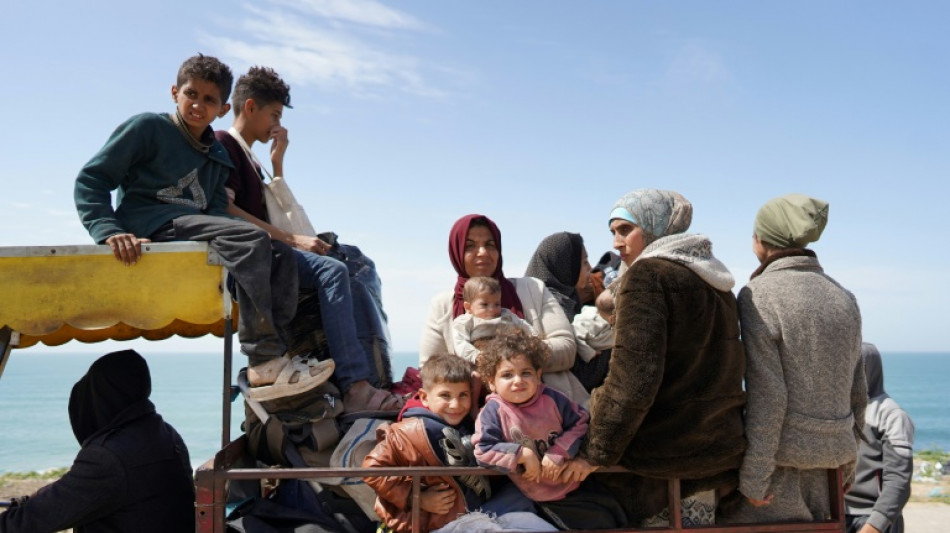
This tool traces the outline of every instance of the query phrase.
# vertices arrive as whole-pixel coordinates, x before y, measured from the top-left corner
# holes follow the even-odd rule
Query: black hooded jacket
[[[76,533],[161,532],[191,532],[195,530],[194,487],[188,451],[180,435],[155,412],[154,405],[148,400],[151,390],[150,374],[145,360],[134,350],[109,353],[94,362],[85,376],[74,385],[69,399],[69,412],[72,428],[81,448],[69,471],[59,480],[41,489],[24,504],[0,515],[0,533],[44,533],[73,528]]]

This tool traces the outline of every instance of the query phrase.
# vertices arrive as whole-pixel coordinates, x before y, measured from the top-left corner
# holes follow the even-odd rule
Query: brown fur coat
[[[717,291],[686,266],[666,259],[644,258],[634,263],[622,279],[617,299],[616,337],[609,373],[603,386],[592,392],[591,421],[585,456],[594,465],[623,465],[638,475],[603,475],[598,477],[618,496],[633,524],[662,510],[667,505],[665,477],[682,477],[683,496],[710,488],[734,489],[746,444],[743,434],[742,410],[746,398],[741,385],[745,368],[744,350],[739,337],[739,323],[735,296],[729,291]]]

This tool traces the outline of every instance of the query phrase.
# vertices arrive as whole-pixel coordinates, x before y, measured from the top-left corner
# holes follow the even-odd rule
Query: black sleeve
[[[69,471],[57,481],[42,488],[23,505],[12,508],[0,515],[0,533],[52,533],[87,524],[111,513],[121,505],[126,483],[124,470],[116,455],[102,447],[90,446],[80,451]]]

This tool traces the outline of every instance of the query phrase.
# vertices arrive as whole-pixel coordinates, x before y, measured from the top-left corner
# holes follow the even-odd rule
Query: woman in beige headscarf
[[[667,477],[683,478],[682,493],[689,500],[683,505],[685,525],[711,524],[715,511],[716,489],[726,492],[736,486],[744,445],[742,421],[744,356],[739,336],[738,314],[733,293],[734,279],[724,265],[712,255],[712,242],[704,235],[686,233],[692,218],[692,205],[677,192],[643,188],[629,193],[616,202],[609,216],[609,228],[614,237],[614,246],[628,270],[617,282],[615,340],[609,370],[603,385],[592,392],[590,427],[583,457],[569,464],[565,477],[584,476],[599,466],[623,465],[634,474],[603,474],[598,477],[621,502],[632,525],[662,526],[667,505]]]
[[[748,396],[746,415],[747,450],[740,472],[740,491],[744,496],[737,511],[729,514],[728,521],[751,522],[827,519],[830,515],[827,469],[842,467],[853,472],[857,449],[857,437],[863,424],[867,393],[861,357],[861,318],[855,297],[824,272],[814,252],[805,246],[818,240],[827,223],[828,203],[798,194],[791,194],[770,200],[757,212],[752,248],[761,264],[738,296],[743,341],[747,357],[746,385]]]

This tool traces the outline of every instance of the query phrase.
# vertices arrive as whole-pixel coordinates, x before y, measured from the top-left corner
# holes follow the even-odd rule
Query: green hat
[[[771,200],[761,207],[756,216],[754,227],[755,234],[760,240],[782,248],[796,247],[803,248],[809,243],[818,241],[827,223],[829,204],[823,201],[799,194],[789,194]]]

